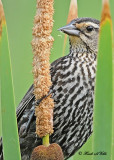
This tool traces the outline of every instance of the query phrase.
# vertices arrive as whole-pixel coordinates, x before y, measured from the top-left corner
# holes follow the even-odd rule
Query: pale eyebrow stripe
[[[95,28],[99,28],[99,25],[91,22],[86,23],[89,25],[91,25]]]

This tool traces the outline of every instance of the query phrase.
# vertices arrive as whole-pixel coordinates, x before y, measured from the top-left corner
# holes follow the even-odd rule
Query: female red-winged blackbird
[[[59,59],[52,63],[51,67],[51,71],[52,85],[50,89],[50,93],[51,93],[55,103],[54,112],[54,132],[50,138],[50,142],[58,143],[61,147],[63,151],[65,158],[66,159],[73,155],[87,140],[92,133],[93,113],[93,106],[94,90],[96,67],[96,62],[98,43],[99,25],[99,21],[91,18],[79,18],[74,20],[69,24],[64,27],[60,28],[60,32],[61,31],[69,35],[70,51],[69,55],[63,57]],[[33,85],[32,85],[20,103],[17,109],[17,116],[19,136],[20,140],[20,144],[22,160],[29,160],[33,149],[37,146],[41,144],[41,139],[36,136],[35,131],[35,117],[34,113],[35,99],[33,92]],[[1,156],[0,159],[1,160],[3,159],[2,150],[2,142],[1,140],[0,151]],[[40,103],[41,99],[37,102]]]

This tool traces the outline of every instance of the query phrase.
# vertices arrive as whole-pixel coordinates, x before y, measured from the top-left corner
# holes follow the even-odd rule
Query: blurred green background
[[[35,15],[36,9],[36,0],[18,0],[2,0],[5,12],[5,14],[7,25],[9,43],[9,47],[11,56],[12,71],[13,75],[13,80],[15,99],[15,106],[17,107],[19,103],[30,86],[33,82],[32,67],[32,56],[33,58],[31,44],[32,38],[32,34],[33,20]],[[55,40],[54,43],[51,56],[51,62],[60,57],[63,55],[63,48],[64,34],[60,33],[57,29],[65,25],[67,21],[67,16],[68,16],[70,0],[55,0],[54,5],[55,12],[54,15],[54,25],[52,34]],[[102,0],[78,0],[78,17],[92,17],[100,20],[101,14],[102,4]],[[114,1],[110,0],[110,4],[111,8],[113,23],[114,21]],[[90,147],[92,146],[91,142],[92,136],[91,138],[82,148],[89,146]],[[67,48],[66,46],[65,54],[69,54],[69,50],[68,39],[67,42]],[[83,158],[82,155],[80,160],[87,160],[84,156]],[[88,157],[88,160],[92,159]]]

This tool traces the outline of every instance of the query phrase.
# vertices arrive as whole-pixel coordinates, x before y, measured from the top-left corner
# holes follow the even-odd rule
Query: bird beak
[[[77,26],[75,26],[71,23],[59,29],[58,30],[67,34],[67,35],[78,36],[80,35],[80,31],[75,27]]]

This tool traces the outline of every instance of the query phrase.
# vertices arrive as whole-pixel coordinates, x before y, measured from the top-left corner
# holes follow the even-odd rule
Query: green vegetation
[[[15,159],[20,160],[19,143],[18,137],[17,124],[15,111],[16,109],[14,103],[13,82],[12,84],[12,73],[10,59],[10,51],[8,46],[7,31],[6,24],[3,24],[2,39],[1,38],[0,55],[0,68],[1,86],[1,109],[2,125],[2,133],[4,148],[4,156],[5,160],[9,160],[10,159],[14,160]],[[14,154],[11,154],[12,153]]]
[[[112,103],[114,99],[113,98],[113,89],[112,84],[113,86],[112,65],[112,28],[111,21],[109,18],[105,17],[106,18],[101,24],[100,34],[99,43],[99,49],[98,56],[96,80],[95,97],[95,101],[94,120],[93,147],[94,154],[100,151],[102,152],[106,152],[106,155],[102,155],[94,156],[94,160],[99,160],[103,157],[103,160],[112,160],[114,159],[111,159],[111,155],[112,135],[112,114],[113,108]]]

